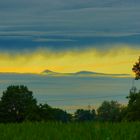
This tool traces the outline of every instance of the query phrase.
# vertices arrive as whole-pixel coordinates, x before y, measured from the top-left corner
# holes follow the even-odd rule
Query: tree
[[[117,101],[109,101],[111,102],[107,101],[104,101],[101,106],[97,109],[98,117],[99,120],[104,121],[114,121],[112,122],[116,121],[120,121],[121,106]]]
[[[61,110],[62,109],[53,108],[47,104],[41,104],[38,106],[38,110],[37,113],[39,117],[38,116],[38,121],[57,121],[66,122],[71,121],[72,116],[65,111]]]
[[[140,119],[140,91],[137,90],[136,87],[133,87],[130,91],[130,93],[128,97],[127,98],[129,99],[127,111],[127,119],[130,121],[139,121]]]
[[[55,121],[66,122],[70,122],[72,118],[72,115],[61,109],[57,108],[53,108],[53,113],[54,119]]]
[[[135,78],[136,80],[140,79],[140,58],[139,56],[138,62],[136,62],[133,66],[132,70],[135,74]]]
[[[47,104],[41,104],[39,105],[38,106],[38,112],[37,110],[39,117],[39,121],[49,121],[54,120],[53,112],[53,108]]]
[[[130,93],[128,97],[127,98],[129,99],[127,111],[127,119],[130,121],[140,120],[140,91],[138,91],[136,87],[133,86],[130,91]],[[140,58],[139,56],[138,62],[137,62],[134,64],[132,69],[135,74],[135,80],[139,80],[140,78]]]
[[[90,121],[95,120],[96,116],[95,110],[93,109],[92,111],[90,110],[79,109],[75,111],[77,112],[74,113],[74,117],[76,121]]]
[[[36,99],[33,98],[32,91],[29,91],[27,87],[22,85],[18,86],[11,86],[7,87],[6,91],[4,91],[2,97],[1,96],[0,107],[0,121],[5,122],[21,122],[25,120],[33,120],[35,116],[34,113],[37,107],[37,103]]]

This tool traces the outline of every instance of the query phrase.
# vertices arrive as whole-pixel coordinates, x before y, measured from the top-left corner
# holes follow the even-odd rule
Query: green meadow
[[[140,136],[140,122],[131,122],[113,123],[91,122],[73,123],[69,123],[49,122],[42,122],[38,123],[24,122],[26,123],[0,124],[0,140],[139,140]]]

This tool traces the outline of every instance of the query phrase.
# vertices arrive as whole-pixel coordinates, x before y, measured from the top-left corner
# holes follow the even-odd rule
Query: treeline
[[[138,91],[134,86],[130,91],[130,93],[128,97],[128,105],[124,106],[120,104],[116,101],[104,101],[98,109],[96,111],[95,109],[89,110],[80,109],[76,110],[74,114],[70,114],[63,110],[58,108],[53,108],[47,104],[37,104],[37,100],[33,97],[33,93],[25,86],[21,85],[18,85],[14,86],[9,86],[3,93],[0,102],[0,123],[20,122],[27,121],[59,121],[63,122],[78,121],[82,122],[83,121],[109,121],[113,122],[130,121],[139,121],[140,119],[140,91]]]

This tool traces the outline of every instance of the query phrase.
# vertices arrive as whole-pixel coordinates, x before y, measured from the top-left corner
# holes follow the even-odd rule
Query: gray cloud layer
[[[8,31],[15,30],[41,30],[45,31],[52,30],[63,30],[67,31],[72,30],[85,31],[90,30],[101,32],[109,32],[113,30],[117,31],[121,31],[125,30],[127,32],[135,32],[138,28],[140,21],[139,16],[140,10],[140,1],[138,0],[93,0],[65,0],[23,0],[5,0],[0,2],[0,18],[1,16],[0,25],[0,30]],[[134,28],[135,25],[135,30]]]
[[[102,36],[100,37],[109,36],[127,36],[136,35],[140,33],[140,0],[3,0],[5,1],[0,0],[0,33],[1,36],[5,35],[12,36],[40,36],[44,35],[49,36],[55,36],[72,37],[76,36],[83,37]],[[53,39],[50,40],[58,40],[57,38]]]

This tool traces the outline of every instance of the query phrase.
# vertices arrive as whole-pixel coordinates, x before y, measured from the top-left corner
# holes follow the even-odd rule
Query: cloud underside
[[[48,35],[79,36],[109,36],[107,35],[119,36],[139,34],[140,32],[140,27],[139,29],[140,22],[139,18],[140,14],[140,1],[136,0],[132,2],[132,0],[117,0],[110,0],[104,1],[100,0],[96,1],[90,0],[87,1],[83,0],[71,1],[67,0],[40,0],[42,1],[34,0],[36,1],[31,0],[22,2],[23,1],[15,0],[11,2],[9,0],[5,0],[0,2],[0,18],[1,16],[0,25],[0,35],[24,35],[39,36],[42,34]]]
[[[135,48],[125,45],[121,45],[117,46],[113,46],[112,48],[104,50],[93,48],[84,49],[82,50],[78,49],[74,49],[62,51],[54,51],[47,49],[41,49],[41,48],[34,51],[28,52],[17,52],[13,53],[5,52],[0,53],[0,72],[9,72],[28,73],[26,72],[33,73],[39,73],[46,69],[47,69],[58,72],[75,72],[83,70],[84,70],[107,73],[121,73],[119,74],[125,73],[132,74],[132,70],[131,70],[133,65],[137,59],[140,53],[140,51],[139,47]]]

